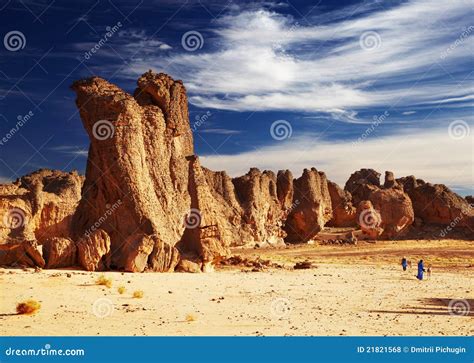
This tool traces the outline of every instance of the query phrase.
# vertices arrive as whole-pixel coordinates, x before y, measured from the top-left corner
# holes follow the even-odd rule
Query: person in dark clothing
[[[423,260],[420,260],[418,263],[418,273],[416,277],[418,278],[416,279],[422,280],[423,278],[423,274],[425,271],[424,267]]]
[[[407,264],[407,260],[404,256],[401,261],[401,266],[402,264],[403,271],[406,271],[408,263]]]

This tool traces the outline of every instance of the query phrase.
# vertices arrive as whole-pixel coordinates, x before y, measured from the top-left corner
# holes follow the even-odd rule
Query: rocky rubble
[[[228,256],[230,246],[283,246],[287,243],[310,242],[326,227],[348,227],[351,242],[363,238],[398,238],[412,228],[413,223],[448,225],[452,228],[473,228],[472,198],[463,199],[443,185],[433,185],[411,177],[396,179],[392,172],[386,172],[383,186],[378,172],[371,169],[362,169],[352,174],[343,189],[327,179],[324,173],[313,168],[304,170],[301,176],[295,178],[289,170],[271,171],[253,168],[245,175],[232,178],[223,171],[213,171],[203,167],[194,152],[185,86],[167,75],[149,72],[139,77],[133,96],[98,76],[74,82],[72,88],[77,94],[76,101],[84,127],[90,139],[90,145],[85,178],[74,172],[43,170],[24,176],[13,183],[0,185],[0,264],[54,268],[78,266],[90,271],[115,269],[132,272],[211,271],[214,264]]]

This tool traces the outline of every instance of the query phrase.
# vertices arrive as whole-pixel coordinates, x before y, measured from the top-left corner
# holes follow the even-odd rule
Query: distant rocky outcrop
[[[199,159],[194,153],[192,132],[190,127],[186,91],[183,84],[164,74],[157,74],[150,71],[139,77],[133,96],[102,78],[94,77],[75,82],[71,88],[78,94],[76,101],[84,127],[90,139],[90,145],[85,178],[73,172],[41,170],[23,177],[13,183],[0,185],[0,265],[36,266],[50,268],[78,266],[90,271],[115,269],[132,272],[154,271],[159,272],[179,271],[196,272],[212,271],[214,263],[229,255],[229,247],[240,246],[280,247],[288,243],[307,242],[317,238],[325,227],[337,227],[352,241],[362,238],[401,238],[414,224],[438,224],[456,228],[473,229],[472,197],[462,198],[443,185],[433,185],[412,177],[396,179],[392,172],[386,171],[383,186],[380,181],[380,173],[372,169],[362,169],[353,173],[343,189],[327,179],[324,173],[313,168],[304,170],[301,176],[294,177],[290,170],[270,171],[253,168],[245,175],[232,178],[224,171],[213,171],[201,166]]]
[[[416,179],[413,175],[396,180],[409,196],[413,204],[414,212],[416,217],[426,224],[435,224],[443,226],[452,225],[454,229],[462,227],[469,229],[474,237],[474,209],[469,201],[469,197],[463,198],[452,191],[444,185],[427,183],[420,179]]]

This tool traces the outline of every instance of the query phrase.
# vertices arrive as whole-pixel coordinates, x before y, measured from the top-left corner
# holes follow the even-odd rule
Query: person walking
[[[401,261],[401,266],[402,264],[403,271],[406,271],[408,265],[407,260],[404,256]]]
[[[418,263],[418,273],[416,277],[418,278],[416,279],[423,280],[423,274],[425,271],[424,267],[423,260],[420,260]]]

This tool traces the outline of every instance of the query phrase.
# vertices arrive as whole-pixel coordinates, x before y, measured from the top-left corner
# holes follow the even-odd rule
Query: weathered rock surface
[[[42,256],[41,249],[35,240],[15,239],[9,239],[8,242],[0,245],[0,265],[13,266],[42,267],[41,268],[45,267],[45,262]]]
[[[380,188],[380,173],[379,173],[372,169],[361,169],[361,170],[354,172],[350,177],[346,183],[344,189],[350,193],[352,197],[354,205],[358,205],[361,201],[368,200],[369,195],[374,191]]]
[[[80,199],[82,185],[84,178],[76,172],[67,173],[44,169],[35,172],[22,177],[12,183],[6,184],[0,184],[0,247],[3,251],[0,258],[0,265],[12,265],[15,255],[18,263],[29,265],[33,263],[40,267],[45,266],[40,250],[36,246],[51,238],[59,237],[64,238],[71,235],[71,220]],[[22,250],[26,253],[25,259],[21,257]]]
[[[194,201],[200,199],[193,178],[202,171],[194,170],[192,165],[193,151],[192,135],[189,124],[187,100],[184,86],[167,75],[149,72],[140,77],[133,97],[114,85],[96,77],[76,82],[73,87],[77,94],[77,102],[84,125],[89,135],[91,143],[82,199],[77,210],[74,221],[76,235],[82,234],[108,212],[108,207],[120,200],[120,207],[104,219],[100,227],[111,236],[112,266],[122,267],[120,253],[115,254],[132,234],[156,235],[159,239],[173,246],[178,245],[183,251],[204,254],[207,260],[214,254],[218,255],[225,251],[225,244],[206,240],[194,233],[185,233],[184,219],[193,208]],[[106,126],[103,136],[99,134],[101,124]]]
[[[40,242],[51,237],[68,237],[71,233],[71,220],[81,196],[81,189],[84,178],[76,172],[66,173],[54,170],[42,169],[22,177],[11,184],[0,184],[0,215],[1,219],[0,228],[0,244],[9,238],[36,239]]]
[[[252,168],[246,175],[232,179],[235,189],[237,198],[243,211],[243,223],[250,236],[252,242],[265,242],[278,243],[284,240],[285,234],[282,228],[283,218],[285,214],[278,198],[277,187],[277,176],[271,171],[261,171],[256,168]]]
[[[151,237],[154,238],[155,242],[153,250],[148,259],[148,270],[156,272],[173,272],[180,260],[180,254],[178,249],[160,240],[154,236]]]
[[[403,233],[407,232],[408,228],[414,221],[414,213],[412,203],[408,195],[401,190],[394,187],[392,187],[385,189],[378,189],[370,194],[369,199],[376,211],[380,214],[381,220],[380,227],[384,231],[380,234],[384,238],[391,238],[402,235]]]
[[[417,179],[413,175],[398,179],[404,190],[409,196],[413,204],[415,217],[419,218],[426,224],[452,225],[452,228],[466,228],[471,231],[474,239],[474,210],[467,200],[461,197],[442,184],[437,184],[425,183],[423,180]]]
[[[110,261],[111,243],[109,235],[103,229],[98,229],[91,233],[84,236],[78,240],[77,245],[78,262],[86,271],[101,271],[110,268]]]
[[[356,207],[352,203],[352,197],[350,193],[346,191],[341,188],[334,182],[328,181],[328,188],[331,199],[331,203],[333,212],[333,217],[327,224],[328,226],[335,227],[351,227],[356,225],[356,216],[357,218]]]
[[[437,224],[474,230],[473,197],[462,198],[443,185],[433,185],[411,177],[396,179],[392,172],[386,171],[384,185],[380,184],[380,174],[372,169],[362,169],[353,173],[342,189],[315,169],[305,169],[302,175],[295,179],[289,170],[263,171],[253,168],[245,175],[232,178],[223,171],[214,172],[201,166],[193,148],[193,135],[190,127],[186,91],[182,83],[164,74],[157,74],[150,71],[139,77],[133,96],[103,79],[95,77],[75,82],[72,87],[78,96],[76,101],[90,144],[85,180],[76,173],[42,170],[23,177],[12,183],[0,186],[0,264],[9,265],[13,264],[54,268],[79,264],[87,270],[117,269],[134,272],[153,271],[211,271],[215,262],[228,255],[230,246],[284,246],[284,242],[305,242],[314,239],[325,226],[346,227],[360,226],[357,236],[350,230],[340,233],[349,233],[351,241],[362,234],[367,238],[393,238],[403,235],[416,218],[416,225]]]
[[[302,176],[294,181],[294,199],[293,206],[287,218],[284,228],[288,235],[285,241],[292,242],[305,242],[314,238],[322,229],[327,222],[332,219],[333,215],[330,196],[327,179],[323,172],[319,172],[314,168],[304,170]]]
[[[357,213],[358,217],[357,222],[366,238],[372,239],[376,239],[380,237],[384,231],[381,226],[382,222],[382,218],[380,214],[374,207],[370,201],[366,200],[361,202],[360,202],[357,208]]]
[[[76,266],[76,245],[71,239],[63,237],[51,237],[43,242],[43,246],[42,250],[44,259],[46,263],[45,266],[47,268],[58,268]]]
[[[379,237],[384,238],[392,238],[402,236],[414,222],[414,215],[412,203],[409,197],[396,180],[392,172],[386,170],[384,185],[380,185],[380,174],[372,169],[362,169],[352,174],[345,186],[346,191],[352,193],[353,199],[358,206],[358,222],[362,229],[373,238]],[[366,219],[370,219],[372,223],[367,223]],[[377,222],[375,228],[372,228],[375,222]]]

